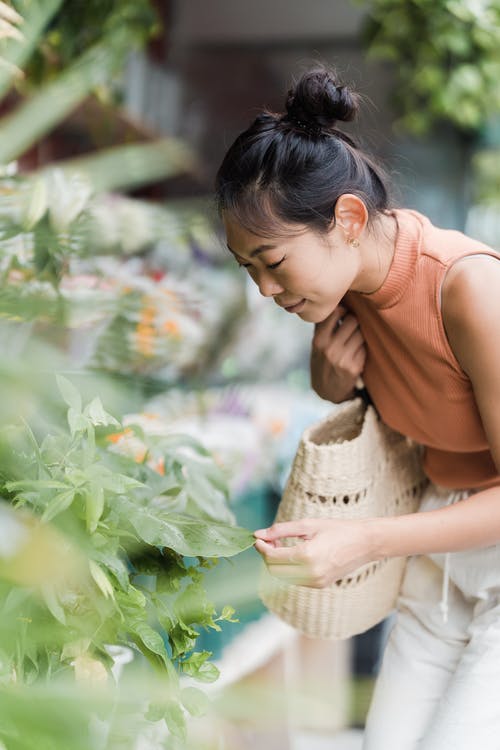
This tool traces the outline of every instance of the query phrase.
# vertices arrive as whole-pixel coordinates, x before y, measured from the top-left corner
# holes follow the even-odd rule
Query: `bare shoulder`
[[[500,348],[498,344],[500,339],[500,261],[490,256],[477,256],[459,260],[448,272],[442,290],[442,310],[443,320],[450,345],[462,368],[470,379],[478,408],[496,467],[500,473]]]
[[[465,371],[470,375],[479,350],[498,341],[500,337],[500,258],[486,255],[474,255],[460,259],[449,269],[444,280],[442,290],[442,316],[448,338],[455,355]]]
[[[478,254],[461,258],[454,263],[448,271],[445,277],[442,290],[443,312],[445,303],[451,313],[458,306],[467,301],[472,302],[478,297],[485,303],[484,297],[486,290],[497,291],[500,280],[500,253],[497,257]]]

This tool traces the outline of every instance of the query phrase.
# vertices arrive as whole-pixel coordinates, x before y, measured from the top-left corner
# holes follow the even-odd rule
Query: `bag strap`
[[[355,397],[361,397],[366,407],[371,406],[376,410],[375,406],[365,386],[362,388],[355,388]]]
[[[372,400],[370,395],[367,390],[362,379],[363,378],[358,378],[356,382],[355,389],[355,397],[360,397],[363,401],[366,407],[371,406],[377,411],[375,406]]]

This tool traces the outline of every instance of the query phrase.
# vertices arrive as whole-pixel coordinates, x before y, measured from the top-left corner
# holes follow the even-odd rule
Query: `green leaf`
[[[60,463],[63,462],[70,443],[70,438],[66,434],[57,436],[48,434],[41,444],[40,450],[41,454],[41,461],[45,464],[50,464],[59,466]]]
[[[16,40],[8,41],[2,48],[2,57],[9,65],[5,64],[0,67],[0,100],[5,95],[15,75],[14,65],[21,68],[28,59],[39,40],[43,29],[47,26],[51,18],[62,4],[62,0],[44,0],[44,3],[33,3],[25,4],[23,8],[24,23],[23,30],[24,42],[20,43]]]
[[[200,515],[206,518],[224,522],[230,524],[234,521],[234,515],[228,507],[227,502],[223,493],[214,487],[213,483],[209,481],[202,475],[191,472],[186,483],[186,491],[197,510],[201,511]]]
[[[40,448],[33,432],[31,428],[24,418],[21,419],[23,423],[29,440],[32,447],[34,451],[38,467],[39,472],[39,476],[44,475],[50,475],[45,465]]]
[[[31,590],[24,588],[13,587],[9,592],[5,599],[2,610],[4,615],[9,613],[23,605],[31,596]]]
[[[199,632],[185,625],[182,621],[178,621],[173,627],[171,626],[168,633],[169,640],[172,650],[172,656],[174,659],[185,654],[193,649],[196,643],[196,639],[199,635]]]
[[[169,701],[165,704],[164,715],[165,721],[170,732],[176,737],[185,742],[186,737],[186,722],[184,714],[180,705],[173,701]]]
[[[65,402],[76,412],[81,412],[82,408],[82,400],[79,392],[73,384],[67,379],[61,375],[57,374],[56,377],[58,387]]]
[[[105,566],[114,576],[124,591],[128,591],[129,587],[129,573],[126,566],[121,558],[117,555],[109,551],[96,550],[92,553],[95,560]]]
[[[133,627],[133,632],[138,635],[145,646],[151,651],[163,657],[166,653],[165,645],[162,638],[159,633],[146,623],[144,622],[136,622]]]
[[[142,611],[146,605],[146,597],[141,591],[133,586],[129,586],[127,590],[126,594],[120,592],[119,596],[120,606],[129,607],[134,609],[142,616]]]
[[[145,713],[145,717],[148,721],[155,722],[159,721],[164,719],[165,715],[165,705],[162,703],[153,703],[153,702],[149,704],[147,712]]]
[[[70,489],[57,494],[50,502],[47,507],[42,516],[42,521],[47,522],[70,507],[73,502],[75,495],[75,488]]]
[[[187,710],[191,715],[196,717],[206,715],[209,705],[208,696],[199,689],[195,687],[187,687],[182,689],[180,695],[182,703]]]
[[[101,425],[105,426],[110,425],[120,426],[120,423],[111,415],[104,410],[101,400],[97,396],[84,408],[84,415],[88,417],[88,418],[94,426]]]
[[[68,485],[55,480],[18,480],[20,481],[7,482],[4,487],[9,491],[15,492],[16,491],[35,491],[45,489],[68,489]]]
[[[99,521],[102,515],[104,508],[104,493],[103,488],[95,483],[91,483],[90,490],[86,495],[86,521],[88,532],[93,533],[96,529]]]
[[[164,510],[153,507],[141,507],[124,500],[123,506],[127,513],[127,517],[141,538],[148,543],[157,546],[168,547],[183,555],[190,556],[218,557],[222,556],[227,557],[235,555],[254,545],[255,539],[251,532],[243,528],[219,523],[200,520],[191,516],[175,514],[170,514]]]
[[[23,223],[23,228],[27,231],[31,230],[45,214],[47,209],[47,188],[45,180],[41,177],[36,177],[32,182],[28,201],[24,210]]]
[[[163,592],[174,593],[180,589],[181,581],[189,574],[181,556],[170,550],[164,549],[162,562],[163,568],[163,573],[157,576],[157,592]]]
[[[232,616],[235,614],[235,609],[229,605],[225,605],[219,618],[216,619],[236,623],[240,621]]]
[[[96,472],[95,476],[99,481],[103,488],[116,494],[127,494],[130,489],[145,487],[145,484],[131,477],[121,474],[107,474]]]
[[[144,621],[136,621],[129,625],[130,631],[137,636],[145,647],[154,654],[160,656],[165,666],[170,677],[177,677],[177,674],[168,655],[164,641],[160,634]]]
[[[86,95],[109,75],[118,53],[110,44],[98,43],[86,50],[76,61],[53,80],[38,88],[36,92],[2,118],[3,137],[0,146],[0,163],[5,164],[18,157],[35,141],[48,132],[81,102]]]
[[[89,560],[89,566],[92,577],[95,582],[105,597],[114,599],[114,591],[112,585],[104,572],[98,564],[92,560]]]
[[[189,675],[200,681],[210,683],[215,681],[219,676],[219,670],[215,665],[207,661],[211,654],[211,652],[204,651],[202,652],[195,652],[187,659],[181,662],[181,667],[184,672]]]
[[[70,428],[71,434],[73,437],[76,433],[86,431],[89,424],[89,420],[78,411],[71,407],[70,407],[67,414],[68,424]]]
[[[51,613],[61,624],[66,625],[66,617],[63,609],[58,600],[55,588],[49,584],[45,584],[41,586],[41,591],[44,602]]]
[[[198,583],[192,583],[186,587],[182,593],[177,598],[175,602],[175,612],[181,621],[188,625],[195,623],[204,626],[211,626],[213,622],[213,616],[215,613],[215,605],[207,599],[207,594],[204,588]]]
[[[80,488],[88,483],[89,476],[89,472],[77,467],[72,468],[68,467],[65,471],[65,476],[74,488]]]

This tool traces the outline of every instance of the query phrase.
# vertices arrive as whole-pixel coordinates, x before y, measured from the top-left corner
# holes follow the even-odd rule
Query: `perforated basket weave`
[[[354,399],[305,431],[301,439],[275,520],[284,521],[308,518],[351,519],[405,514],[416,511],[423,491],[428,483],[421,466],[421,448],[382,423],[373,407],[366,407],[362,399]],[[270,575],[264,565],[259,585],[259,593],[264,604],[279,617],[310,637],[333,639],[342,639],[365,631],[386,617],[394,607],[407,560],[400,557],[371,562],[329,586],[322,589],[290,584]],[[282,540],[285,545],[296,544],[298,540],[292,538]]]

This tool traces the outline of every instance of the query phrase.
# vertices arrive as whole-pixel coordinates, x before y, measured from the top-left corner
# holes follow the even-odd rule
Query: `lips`
[[[307,300],[303,299],[299,301],[290,305],[281,305],[286,311],[291,313],[298,312],[302,307],[305,303],[306,301]]]

